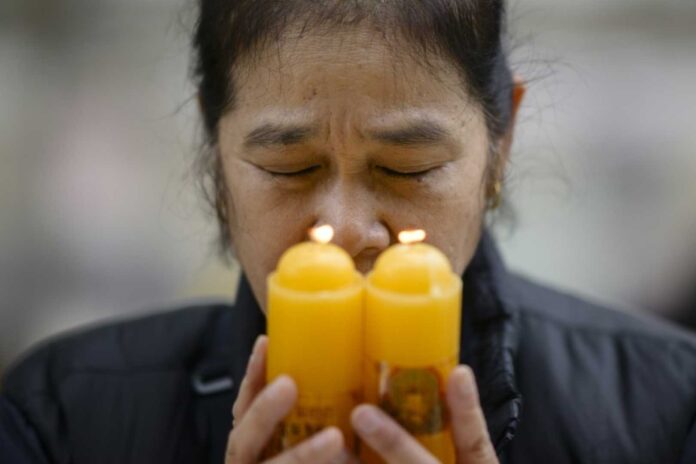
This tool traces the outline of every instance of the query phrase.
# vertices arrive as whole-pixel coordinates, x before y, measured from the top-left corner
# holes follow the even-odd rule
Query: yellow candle
[[[447,378],[458,362],[461,309],[461,278],[452,272],[448,259],[438,250],[429,244],[396,244],[379,257],[372,272],[368,276],[366,286],[365,336],[365,401],[378,405],[395,419],[443,463],[455,463],[455,457],[445,393]],[[382,462],[371,450],[363,448],[362,458],[365,463]]]
[[[342,430],[348,446],[353,448],[355,441],[349,419],[352,408],[360,402],[362,394],[362,338],[363,278],[355,269],[352,259],[344,250],[332,244],[307,242],[292,247],[281,257],[277,269],[268,277],[268,297],[267,326],[269,341],[267,364],[267,380],[271,381],[281,374],[289,374],[297,384],[299,396],[297,404],[278,429],[265,456],[270,457],[295,444],[327,426],[333,425]]]

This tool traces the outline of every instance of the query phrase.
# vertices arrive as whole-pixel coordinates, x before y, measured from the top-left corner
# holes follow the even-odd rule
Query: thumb
[[[458,366],[451,374],[449,378],[447,395],[452,421],[452,430],[458,464],[499,464],[497,456],[489,437],[484,415],[480,406],[478,393],[474,376],[472,370],[467,366]]]

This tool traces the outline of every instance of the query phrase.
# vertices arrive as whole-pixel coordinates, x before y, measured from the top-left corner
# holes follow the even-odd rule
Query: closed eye
[[[279,171],[268,169],[264,169],[265,171],[273,176],[286,177],[299,177],[303,176],[308,175],[318,170],[322,166],[318,165],[314,165],[303,169],[292,171]]]
[[[413,178],[417,179],[423,177],[438,168],[434,167],[423,170],[417,171],[401,171],[381,166],[376,167],[385,174],[389,176],[400,178]]]

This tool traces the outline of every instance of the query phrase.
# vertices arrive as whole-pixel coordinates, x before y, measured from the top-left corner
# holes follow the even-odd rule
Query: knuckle
[[[230,436],[228,449],[236,454],[238,454],[242,443],[240,443],[240,435],[237,431],[233,431]]]
[[[239,443],[238,434],[232,432],[229,437],[229,442],[226,451],[226,462],[236,462],[239,455],[238,449]]]
[[[229,442],[226,455],[229,464],[236,464],[244,462],[248,462],[252,460],[253,451],[250,448],[250,444],[245,442],[242,437],[243,434],[233,431],[230,436]]]
[[[495,454],[492,446],[487,436],[483,435],[473,442],[470,448],[469,453],[476,462],[489,462]]]
[[[232,411],[232,415],[235,420],[237,420],[238,419],[240,406],[238,401],[237,401],[233,404]]]
[[[453,419],[460,423],[465,424],[469,424],[474,423],[478,421],[479,417],[482,413],[479,405],[475,405],[470,408],[455,408],[452,413]]]

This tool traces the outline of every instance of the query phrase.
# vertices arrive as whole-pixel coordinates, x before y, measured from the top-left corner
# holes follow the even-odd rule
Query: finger
[[[244,378],[241,383],[238,395],[233,407],[232,412],[235,424],[239,423],[253,400],[265,385],[266,356],[268,341],[267,336],[261,335],[257,339],[252,350],[247,366],[246,372]]]
[[[338,457],[332,461],[332,464],[361,464],[357,456],[356,456],[350,452],[345,448],[344,448]]]
[[[489,437],[486,421],[480,406],[479,397],[473,372],[468,366],[458,366],[449,376],[447,396],[452,420],[452,430],[457,456],[457,462],[465,462],[469,464],[498,464],[497,456]]]
[[[228,463],[247,463],[256,462],[261,452],[268,442],[280,421],[288,414],[297,398],[297,388],[290,377],[284,375],[279,377],[260,392],[249,407],[242,419],[232,431],[228,443],[226,458]]]
[[[438,461],[397,423],[373,405],[361,405],[354,410],[351,416],[351,422],[361,438],[389,464],[434,464]]]
[[[344,449],[344,441],[341,432],[335,427],[329,427],[274,458],[266,462],[266,464],[304,464],[309,463],[326,464],[343,463]]]
[[[360,460],[344,446],[344,447],[336,457],[331,460],[331,464],[361,464]]]

